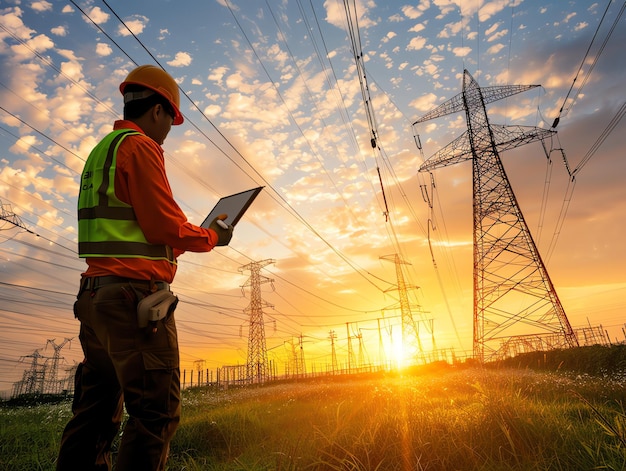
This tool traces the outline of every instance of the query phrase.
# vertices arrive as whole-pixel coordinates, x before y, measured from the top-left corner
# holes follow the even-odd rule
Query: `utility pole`
[[[549,137],[556,132],[536,127],[494,125],[489,122],[486,109],[486,104],[532,89],[539,85],[512,85],[481,88],[467,70],[464,70],[462,92],[417,120],[413,125],[464,110],[468,131],[437,152],[422,164],[419,171],[426,172],[468,160],[472,160],[473,182],[473,280],[474,285],[473,332],[473,355],[482,362],[507,356],[506,343],[520,333],[521,324],[539,339],[559,339],[546,345],[547,349],[577,346],[578,342],[520,209],[501,161],[499,152]]]
[[[250,303],[244,312],[249,314],[249,329],[247,359],[246,370],[246,378],[249,383],[263,383],[269,378],[269,365],[266,344],[263,314],[263,307],[274,307],[263,300],[261,294],[261,285],[265,283],[273,283],[273,279],[268,278],[260,274],[260,269],[275,262],[269,259],[263,261],[250,263],[239,268],[242,273],[245,270],[250,271],[250,276],[244,285],[242,285],[242,290],[248,286],[251,291],[251,296]]]

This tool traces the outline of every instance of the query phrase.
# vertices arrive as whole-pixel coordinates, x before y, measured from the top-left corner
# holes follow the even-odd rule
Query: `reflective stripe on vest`
[[[142,135],[135,130],[118,130],[109,134],[92,151],[86,163],[81,179],[81,184],[78,202],[78,220],[79,254],[80,258],[91,257],[139,258],[169,261],[175,263],[172,248],[166,245],[155,245],[148,242],[137,221],[133,208],[116,197],[114,188],[117,151],[122,140],[129,135]]]

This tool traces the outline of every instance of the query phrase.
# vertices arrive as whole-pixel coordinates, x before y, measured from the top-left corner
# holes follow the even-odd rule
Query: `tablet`
[[[229,225],[235,226],[260,192],[263,187],[258,187],[221,198],[199,227],[208,228],[213,219],[222,214],[227,214],[227,218],[223,221]]]

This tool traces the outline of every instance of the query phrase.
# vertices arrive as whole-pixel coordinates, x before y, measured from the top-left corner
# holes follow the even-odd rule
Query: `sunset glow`
[[[543,86],[489,105],[488,116],[492,123],[550,128],[560,118],[552,142],[535,142],[501,154],[511,186],[573,328],[601,325],[613,342],[624,341],[626,184],[624,98],[626,29],[617,4],[571,1],[402,2],[395,0],[355,1],[368,97],[363,95],[342,2],[258,2],[212,0],[184,8],[183,2],[123,1],[64,2],[4,0],[0,7],[0,200],[4,217],[0,221],[0,338],[0,391],[5,392],[36,362],[44,362],[65,339],[60,366],[63,373],[82,358],[73,306],[84,263],[77,258],[76,212],[79,177],[88,153],[123,113],[119,84],[134,65],[158,62],[178,80],[185,123],[172,129],[164,144],[167,173],[176,200],[193,224],[200,224],[220,197],[262,185],[264,189],[235,229],[231,244],[206,254],[182,254],[172,290],[181,298],[176,314],[183,370],[193,371],[200,362],[210,371],[247,362],[250,292],[245,266],[253,261],[271,260],[262,270],[263,314],[268,357],[279,374],[304,366],[308,372],[380,365],[401,369],[420,358],[447,360],[472,356],[473,302],[472,165],[468,161],[420,174],[419,165],[467,130],[463,112],[413,126],[418,118],[461,92],[463,69],[467,69],[482,87],[532,83]],[[402,341],[401,304],[410,304],[418,338]]]

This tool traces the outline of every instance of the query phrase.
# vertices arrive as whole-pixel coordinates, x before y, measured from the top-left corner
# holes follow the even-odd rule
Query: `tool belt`
[[[151,322],[154,327],[156,322],[163,319],[175,310],[178,302],[178,297],[169,290],[169,283],[161,281],[140,280],[132,279],[110,275],[110,276],[87,277],[82,279],[80,292],[88,290],[95,290],[106,285],[117,284],[126,284],[132,289],[132,293],[122,287],[137,303],[137,313],[138,325],[141,329],[147,327]],[[150,292],[155,289],[158,291]]]

